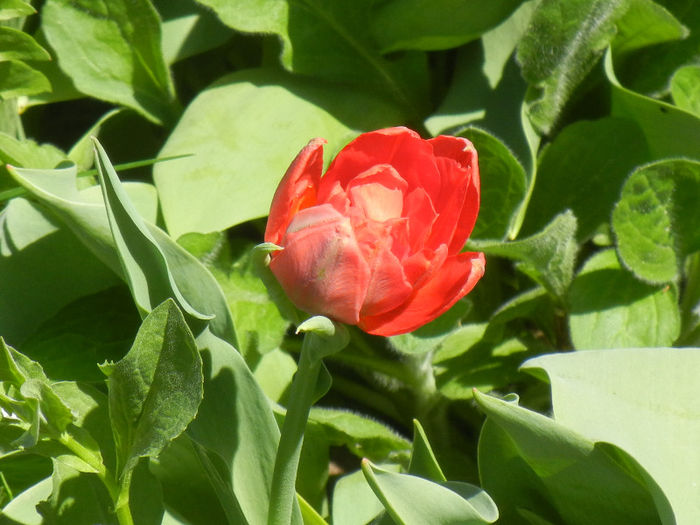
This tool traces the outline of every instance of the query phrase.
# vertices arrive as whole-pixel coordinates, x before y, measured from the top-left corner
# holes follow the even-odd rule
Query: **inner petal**
[[[404,193],[407,188],[407,184],[393,167],[388,165],[378,165],[364,172],[352,180],[348,186],[348,192],[350,199],[351,205],[362,210],[366,218],[374,221],[381,222],[401,217],[403,210]]]

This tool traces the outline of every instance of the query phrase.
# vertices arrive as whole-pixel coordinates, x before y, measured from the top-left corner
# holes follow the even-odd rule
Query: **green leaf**
[[[42,10],[42,28],[49,43],[55,52],[60,66],[70,77],[79,91],[90,96],[135,109],[157,124],[172,123],[178,111],[174,96],[173,85],[162,55],[160,21],[157,13],[148,0],[111,0],[107,2],[97,3],[87,0],[48,0]]]
[[[584,435],[608,442],[625,449],[645,468],[658,486],[658,492],[655,496],[664,523],[694,523],[700,515],[700,501],[695,497],[697,490],[692,483],[700,466],[700,456],[694,438],[700,431],[700,418],[696,393],[693,388],[693,372],[700,361],[700,348],[640,348],[595,351],[542,356],[525,362],[524,369],[541,377],[543,370],[551,385],[554,414],[558,422]]]
[[[367,483],[362,470],[358,470],[339,479],[334,487],[332,503],[332,524],[337,525],[365,525],[378,522],[374,519],[385,511],[383,506]],[[399,465],[388,464],[383,466],[384,470],[399,471]]]
[[[51,90],[51,86],[47,78],[40,72],[22,62],[12,61],[0,62],[0,99],[8,99],[16,97],[41,93]]]
[[[125,354],[133,341],[132,337],[140,323],[140,318],[126,287],[117,287],[80,298],[67,305],[56,314],[41,324],[21,345],[24,354],[33,359],[42,363],[45,372],[53,380],[72,380],[101,382],[104,378],[97,365],[107,360],[118,360]]]
[[[631,273],[621,267],[614,250],[606,250],[595,255],[588,260],[573,281],[569,295],[570,311],[569,321],[571,338],[576,349],[586,349],[668,346],[678,337],[680,330],[680,317],[675,289],[668,287],[655,287],[637,280]]]
[[[44,521],[36,509],[37,505],[51,496],[53,484],[51,478],[49,477],[30,487],[18,495],[5,506],[2,509],[1,514],[4,519],[15,521],[9,521],[8,525],[14,525],[14,523],[19,523],[23,525],[43,525]]]
[[[68,159],[74,162],[79,172],[83,172],[89,170],[93,166],[95,161],[94,150],[94,145],[92,141],[92,137],[97,137],[105,124],[113,118],[123,113],[123,109],[115,109],[109,111],[99,118],[82,136],[72,147],[68,153]],[[33,164],[32,167],[40,167]]]
[[[413,422],[414,432],[410,463],[408,469],[408,473],[417,476],[434,481],[439,483],[447,481],[438,463],[424,430],[418,421],[414,419]]]
[[[200,523],[223,524],[227,523],[225,515],[211,485],[205,469],[200,461],[196,446],[186,433],[180,436],[170,443],[156,459],[152,459],[149,464],[150,469],[160,481],[166,506],[184,519],[182,523]]]
[[[588,240],[600,225],[609,221],[613,204],[619,196],[622,183],[634,167],[649,160],[648,146],[640,129],[633,121],[611,117],[593,121],[578,121],[564,128],[545,149],[539,161],[537,180],[523,225],[522,233],[526,235],[539,231],[557,214],[569,208],[573,211],[578,221],[577,240]]]
[[[7,163],[21,167],[47,168],[53,168],[66,159],[66,154],[51,144],[38,144],[34,141],[29,139],[19,140],[5,133],[0,133],[0,159],[3,163]]]
[[[613,68],[612,54],[608,52],[605,59],[605,72],[612,86],[612,115],[633,120],[639,125],[645,136],[653,159],[677,156],[685,156],[693,158],[700,158],[700,122],[699,118],[670,104],[644,96],[629,90],[622,86],[616,77]],[[683,141],[677,138],[683,136]]]
[[[114,285],[118,282],[115,275],[86,249],[74,235],[38,206],[24,199],[15,198],[0,212],[0,286],[3,291],[0,295],[0,332],[13,344],[18,346],[42,324],[68,304],[81,297]],[[31,283],[26,279],[27,274],[32,276]]]
[[[350,452],[359,457],[367,457],[376,462],[408,460],[410,443],[388,427],[370,418],[349,411],[336,409],[313,407],[310,412],[308,424],[317,426],[323,430],[329,443],[335,446],[345,445]]]
[[[125,276],[137,306],[142,313],[152,312],[155,306],[169,297],[173,298],[184,313],[192,318],[191,324],[212,319],[213,315],[197,311],[183,296],[168,266],[168,262],[162,250],[122,187],[117,175],[101,145],[95,140],[95,153],[101,185],[109,219],[110,227]]]
[[[617,22],[617,33],[612,42],[612,49],[616,56],[631,52],[640,48],[684,38],[688,36],[689,30],[679,21],[663,6],[652,0],[631,0],[628,10]]]
[[[83,473],[54,460],[54,471],[52,477],[52,490],[51,495],[47,500],[40,503],[38,509],[44,519],[41,523],[54,523],[63,525],[83,523],[98,523],[106,525],[117,525],[118,521],[112,509],[112,501],[102,481],[94,474]]]
[[[108,376],[108,382],[110,415],[117,451],[120,477],[134,468],[141,457],[156,457],[168,443],[182,433],[195,416],[202,397],[202,363],[191,332],[187,326],[181,313],[172,300],[168,300],[152,311],[144,321],[128,354],[119,363],[104,365],[103,369]]]
[[[257,33],[272,33],[278,35],[282,42],[281,61],[285,68],[296,73],[357,86],[367,87],[396,101],[409,114],[424,108],[428,87],[426,61],[423,53],[407,52],[390,59],[381,56],[375,45],[371,27],[371,0],[348,2],[337,2],[333,0],[313,0],[291,1],[267,0],[247,0],[233,4],[225,0],[197,0],[213,9],[225,24],[239,31]]]
[[[188,233],[180,237],[178,243],[199,259],[212,273],[223,290],[235,325],[241,353],[250,361],[279,347],[286,333],[290,323],[280,312],[255,266],[254,244],[241,242],[233,247],[224,232],[213,232],[209,234]],[[238,257],[234,260],[234,247]]]
[[[680,159],[662,161],[639,168],[632,173],[623,187],[621,196],[612,214],[612,224],[617,240],[618,250],[621,260],[637,277],[653,284],[660,284],[679,279],[686,256],[700,249],[700,216],[696,213],[697,203],[700,198],[700,162]]]
[[[628,6],[628,0],[571,0],[564,2],[556,0],[542,0],[534,14],[528,31],[518,45],[518,59],[522,66],[523,76],[535,90],[528,106],[528,113],[535,127],[547,135],[552,131],[573,91],[593,67],[608,46],[616,31],[616,22],[625,12]]]
[[[507,18],[522,0],[509,0],[501,2],[492,2],[488,0],[472,0],[465,2],[456,2],[452,0],[441,0],[428,3],[418,0],[389,0],[378,5],[372,12],[371,21],[374,34],[383,53],[404,49],[435,50],[457,47],[475,39]]]
[[[469,240],[468,245],[471,249],[484,252],[488,255],[492,255],[509,258],[518,261],[518,268],[544,287],[555,296],[561,298],[565,295],[573,276],[574,266],[578,248],[575,238],[577,223],[576,216],[568,210],[553,219],[541,232],[525,239],[509,242]]]
[[[471,127],[459,132],[459,135],[471,140],[478,152],[479,168],[482,186],[480,212],[474,229],[470,237],[477,239],[504,239],[512,229],[516,216],[516,212],[525,198],[528,182],[528,178],[523,167],[510,150],[500,140],[486,132],[475,127]]]
[[[0,26],[0,62],[12,60],[50,60],[50,54],[43,48],[28,34],[20,30],[9,27]]]
[[[700,119],[700,66],[690,65],[678,69],[675,73],[671,80],[671,93],[675,105],[679,108],[695,115]]]
[[[68,226],[90,250],[109,266],[117,275],[124,275],[99,186],[94,186],[79,192],[76,187],[76,170],[74,166],[55,170],[33,170],[14,168],[10,170],[15,180],[46,206]],[[230,314],[221,289],[208,271],[192,256],[177,244],[166,234],[154,225],[157,208],[157,203],[154,186],[142,183],[125,183],[120,185],[125,190],[130,201],[142,217],[138,222],[144,224],[166,261],[169,274],[186,300],[199,312],[212,312],[216,317],[209,323],[213,331],[230,341],[235,341],[235,334]],[[132,204],[127,204],[133,213]]]
[[[393,106],[371,94],[310,79],[293,77],[277,70],[244,70],[223,78],[199,94],[189,106],[159,155],[190,153],[195,155],[170,166],[155,166],[154,174],[168,230],[175,239],[188,232],[206,233],[223,229],[267,214],[276,187],[296,155],[314,136],[327,139],[326,162],[359,131],[374,129],[403,120]],[[206,126],[200,125],[204,118]]]
[[[196,418],[188,429],[188,435],[210,453],[208,461],[217,467],[210,471],[209,478],[220,487],[219,497],[225,510],[230,513],[229,523],[242,523],[244,518],[250,524],[266,523],[269,504],[269,493],[279,436],[279,429],[273,415],[269,401],[260,388],[241,356],[231,345],[206,330],[197,337],[197,346],[201,350],[205,370],[204,396]]]
[[[0,0],[0,20],[6,20],[28,16],[36,13],[36,10],[28,3],[23,0]]]
[[[412,475],[395,473],[379,468],[365,459],[361,465],[365,477],[373,490],[395,522],[404,525],[432,523],[436,525],[494,523],[498,518],[498,510],[488,494],[477,487],[463,482],[447,482],[440,484]]]
[[[645,470],[634,459],[621,449],[609,444],[596,442],[557,421],[497,398],[475,392],[475,399],[488,417],[479,442],[480,473],[485,490],[492,494],[505,519],[512,518],[518,505],[537,512],[555,523],[588,524],[594,515],[596,524],[643,523],[659,523],[658,512],[654,498],[657,488]],[[529,523],[521,518],[509,521],[515,523]]]
[[[220,22],[212,11],[187,0],[155,0],[153,3],[162,18],[162,46],[165,63],[170,64],[215,48],[222,44],[232,36],[231,30]]]

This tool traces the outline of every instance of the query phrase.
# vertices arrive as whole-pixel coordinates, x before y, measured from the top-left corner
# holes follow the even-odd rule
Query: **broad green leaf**
[[[383,53],[406,49],[432,50],[447,49],[459,46],[475,39],[507,18],[522,0],[509,0],[501,2],[492,2],[488,0],[470,0],[466,2],[456,2],[452,0],[441,0],[428,3],[418,0],[390,0],[377,4],[370,18],[374,34]]]
[[[99,372],[98,364],[107,360],[114,361],[121,359],[131,345],[135,333],[140,323],[140,317],[133,305],[133,301],[126,287],[120,286],[80,298],[70,303],[53,316],[41,324],[21,345],[24,354],[41,363],[47,375],[53,380],[71,380],[101,382],[105,376]]]
[[[576,216],[568,210],[558,215],[540,232],[525,239],[508,242],[470,240],[467,245],[472,249],[484,252],[488,255],[504,257],[518,261],[517,267],[555,296],[560,298],[564,297],[573,276],[574,266],[578,248],[575,238],[577,223]]]
[[[468,525],[495,522],[498,518],[498,509],[487,493],[472,485],[461,482],[447,482],[440,484],[412,475],[395,473],[372,465],[368,460],[364,460],[362,466],[363,473],[371,487],[395,522],[404,525],[432,523],[439,525]]]
[[[361,469],[350,474],[341,477],[337,482],[334,488],[331,508],[332,512],[332,524],[337,525],[366,525],[370,523],[376,523],[375,518],[384,512],[384,507],[367,483],[367,482]],[[400,469],[398,465],[386,464],[381,468],[398,473]]]
[[[222,44],[232,36],[232,31],[221,23],[211,10],[187,0],[155,0],[153,3],[162,18],[162,46],[164,59],[167,65],[214,48]]]
[[[148,0],[113,0],[97,3],[87,0],[48,0],[42,10],[42,28],[49,43],[55,52],[61,69],[67,73],[80,91],[84,94],[135,109],[151,120],[160,124],[173,122],[178,110],[175,102],[173,85],[162,55],[160,18]]]
[[[678,69],[675,73],[671,80],[671,93],[675,105],[681,109],[693,114],[700,118],[700,66],[690,65]]]
[[[406,460],[409,454],[410,444],[406,439],[400,436],[388,427],[372,419],[349,411],[336,409],[312,407],[309,417],[309,424],[321,427],[324,431],[329,442],[336,446],[345,445],[351,453],[361,457],[366,457],[377,462]]]
[[[677,280],[681,274],[686,256],[700,249],[700,216],[697,212],[697,203],[700,198],[700,162],[680,159],[662,161],[639,168],[632,173],[623,187],[621,196],[612,214],[612,224],[617,240],[618,250],[621,260],[637,277],[653,284],[659,284]]]
[[[0,62],[0,99],[8,99],[21,96],[37,94],[51,90],[51,86],[47,78],[40,72],[22,62],[14,61],[8,61],[4,62]]]
[[[228,517],[230,523],[242,523],[242,518],[251,524],[267,524],[267,510],[269,506],[269,493],[279,436],[279,431],[269,401],[260,388],[241,356],[231,345],[206,330],[197,337],[197,346],[201,350],[205,370],[204,396],[195,419],[188,428],[189,437],[210,452],[217,465],[209,474],[212,483],[218,482],[221,489],[218,495],[225,510],[233,512],[231,505],[235,505],[239,513]]]
[[[49,60],[51,55],[44,49],[28,34],[20,30],[9,27],[0,26],[0,62],[15,60]]]
[[[102,481],[94,474],[82,473],[54,460],[54,471],[52,477],[52,491],[50,497],[39,504],[38,509],[44,519],[41,523],[55,523],[59,524],[80,523],[99,523],[105,525],[119,525],[116,516],[112,510],[113,503]]]
[[[36,506],[50,497],[53,487],[52,479],[49,477],[30,487],[18,495],[1,509],[1,514],[5,519],[12,520],[9,524],[19,523],[23,525],[43,525],[43,521],[41,515],[36,511]]]
[[[54,170],[42,170],[12,169],[11,173],[15,179],[67,225],[93,253],[119,275],[124,275],[110,227],[100,187],[94,186],[82,191],[77,191],[75,166]],[[138,212],[167,262],[167,267],[179,290],[196,311],[214,313],[215,317],[210,324],[215,332],[230,341],[235,341],[235,335],[230,315],[223,293],[213,277],[197,260],[177,244],[166,234],[154,225],[157,208],[157,203],[154,186],[142,183],[123,183],[121,185]]]
[[[188,153],[195,155],[171,165],[156,165],[154,174],[168,230],[175,239],[188,232],[205,233],[222,230],[245,221],[267,215],[276,186],[297,154],[314,137],[324,137],[328,142],[325,148],[326,162],[359,131],[374,129],[403,121],[394,107],[371,94],[310,79],[294,77],[274,70],[246,70],[225,77],[199,94],[189,106],[162,150],[160,156]]]
[[[245,0],[234,4],[225,0],[197,0],[213,9],[225,24],[239,31],[257,33],[272,33],[278,35],[282,42],[281,61],[285,68],[296,73],[352,85],[371,88],[396,101],[404,111],[414,115],[424,109],[428,89],[426,61],[423,53],[413,52],[403,53],[391,58],[382,57],[375,46],[375,39],[371,29],[372,0],[362,0],[351,2],[337,2],[333,0]]]
[[[670,104],[641,95],[623,87],[617,79],[613,67],[612,54],[608,52],[605,59],[605,72],[612,86],[612,105],[611,112],[613,116],[634,120],[642,130],[645,136],[653,159],[676,156],[684,156],[692,158],[700,158],[700,118]],[[677,138],[683,136],[683,141]]]
[[[260,387],[269,398],[277,403],[281,402],[291,385],[292,380],[297,368],[297,364],[293,357],[286,352],[279,349],[274,349],[261,356],[253,368],[253,372]]]
[[[5,20],[27,16],[34,14],[36,11],[31,5],[23,0],[0,0],[0,20]]]
[[[619,196],[623,181],[634,167],[649,160],[648,146],[640,129],[633,121],[607,117],[596,121],[578,121],[564,128],[544,151],[539,161],[537,180],[523,225],[522,234],[529,235],[541,230],[556,215],[570,208],[578,220],[577,239],[586,240],[592,236],[598,226],[609,221],[613,205]]]
[[[574,347],[580,350],[585,349],[670,346],[680,333],[680,319],[675,288],[652,286],[638,280],[628,271],[621,267],[614,250],[606,250],[595,255],[587,261],[574,280],[569,293],[570,313],[569,320],[570,332]]]
[[[700,432],[700,412],[694,387],[694,372],[700,362],[700,348],[642,348],[592,351],[542,356],[525,362],[524,369],[539,376],[545,373],[551,385],[554,416],[558,422],[590,438],[608,442],[625,449],[646,469],[660,489],[656,497],[658,509],[666,511],[662,515],[664,523],[693,523],[700,518],[700,490],[694,482],[700,463],[700,457],[695,438]],[[672,508],[664,509],[665,497]]]
[[[160,481],[166,506],[184,519],[181,523],[197,523],[226,524],[226,517],[214,492],[204,467],[200,461],[196,447],[186,433],[182,434],[166,447],[157,459],[152,459],[149,465],[150,469]]]
[[[108,377],[110,415],[116,446],[120,477],[134,468],[141,457],[156,457],[168,443],[182,433],[195,416],[202,397],[202,363],[192,335],[181,312],[170,298],[151,312],[144,320],[132,347],[122,360],[114,364],[105,364],[102,368]]]
[[[471,127],[463,131],[459,131],[459,135],[469,139],[477,149],[482,188],[481,197],[480,212],[471,237],[477,239],[504,239],[512,229],[516,217],[515,213],[524,199],[527,190],[528,178],[523,167],[513,154],[500,140],[486,132],[477,128]]]
[[[476,392],[475,399],[488,417],[479,442],[480,474],[485,490],[492,494],[505,518],[512,519],[518,506],[537,512],[555,523],[589,524],[593,515],[596,524],[643,523],[660,523],[659,514],[655,499],[658,489],[643,467],[621,449],[609,444],[597,442],[559,422],[506,401]],[[522,519],[509,521],[515,523],[529,523]]]
[[[66,159],[66,155],[56,147],[50,144],[38,144],[34,141],[29,139],[19,140],[11,136],[4,133],[0,133],[0,160],[4,163],[8,163],[18,167],[53,168]]]
[[[677,40],[687,37],[689,33],[688,29],[662,5],[652,0],[631,0],[628,10],[617,22],[617,33],[612,42],[612,49],[616,55],[622,55],[646,46]]]
[[[408,469],[408,473],[417,476],[434,481],[439,483],[447,481],[438,463],[424,430],[418,421],[414,419],[413,423],[414,431],[410,463]]]
[[[115,285],[118,281],[114,273],[88,251],[74,235],[38,206],[22,198],[14,198],[0,213],[0,290],[0,332],[10,343],[19,346],[42,324],[68,304],[77,299]],[[26,275],[32,275],[31,281],[27,280]]]
[[[542,0],[532,18],[529,29],[518,45],[518,59],[522,67],[523,76],[535,90],[529,102],[528,113],[535,127],[547,135],[552,131],[575,88],[591,70],[602,55],[616,32],[616,22],[626,11],[629,0],[571,0],[564,2],[556,0]]]
[[[620,57],[616,49],[616,40],[612,41],[612,50],[615,56],[615,67],[623,84],[633,91],[657,98],[661,98],[668,94],[669,82],[676,70],[683,66],[695,63],[700,46],[700,32],[696,30],[700,23],[700,5],[694,0],[663,0],[649,7],[648,2],[635,3],[620,21],[620,33],[618,37],[635,36],[634,41],[641,42],[651,40],[650,44],[662,37],[667,37],[684,29],[678,28],[679,22],[691,31],[686,37],[678,40],[663,42],[648,46]],[[675,22],[671,21],[671,13],[679,19]],[[629,23],[630,27],[624,27]]]

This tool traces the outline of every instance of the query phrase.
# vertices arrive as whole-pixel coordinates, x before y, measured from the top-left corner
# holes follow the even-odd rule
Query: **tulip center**
[[[379,222],[400,218],[403,212],[404,200],[404,194],[407,188],[407,183],[391,165],[378,165],[354,178],[348,186],[348,195],[352,206],[361,210],[367,219]]]

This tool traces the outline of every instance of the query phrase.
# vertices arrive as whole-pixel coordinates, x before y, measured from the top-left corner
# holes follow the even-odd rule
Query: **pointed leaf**
[[[187,326],[181,313],[172,300],[168,300],[152,311],[144,321],[128,354],[119,362],[107,367],[110,415],[116,444],[120,476],[134,468],[140,457],[157,457],[163,448],[183,431],[195,416],[202,397],[202,363],[191,332]]]
[[[363,460],[362,469],[365,477],[375,493],[395,522],[405,525],[432,523],[436,525],[468,525],[495,522],[498,518],[498,510],[487,493],[468,483],[448,482],[441,485],[413,475],[393,473],[375,466],[367,460]]]

